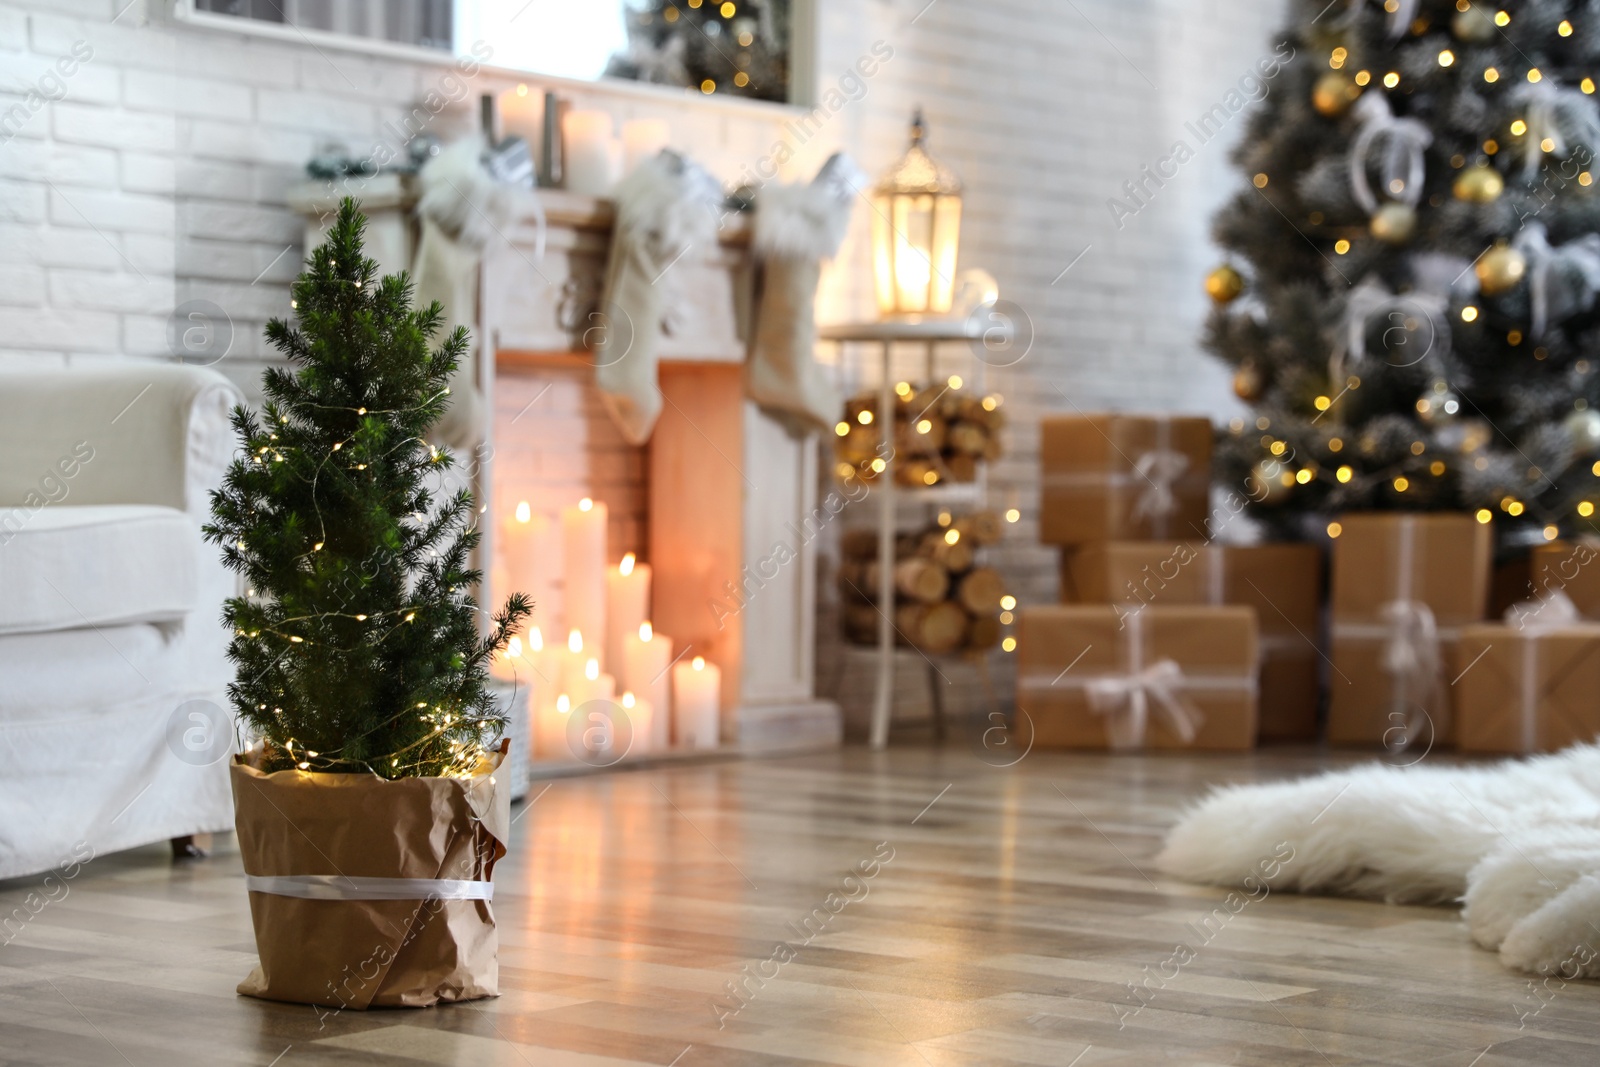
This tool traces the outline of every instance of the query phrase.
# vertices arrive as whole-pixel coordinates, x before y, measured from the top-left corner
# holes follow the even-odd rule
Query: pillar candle
[[[542,607],[558,600],[553,594],[560,571],[561,537],[550,515],[533,512],[527,500],[519,502],[501,526],[501,556],[505,565],[504,581],[503,592],[523,592]]]
[[[561,509],[561,520],[564,557],[564,593],[566,624],[569,629],[579,631],[591,645],[591,655],[603,658],[606,630],[606,580],[605,567],[608,509],[604,503],[585,498],[576,506]]]
[[[635,634],[648,615],[651,589],[651,569],[648,564],[636,563],[634,553],[624,555],[620,565],[607,571],[607,597],[606,628],[603,665],[614,674],[622,675],[625,685],[632,685],[623,668],[623,652],[626,639]]]
[[[594,700],[614,701],[616,688],[614,676],[601,672],[597,659],[591,657],[585,661],[584,674],[575,683],[567,688],[567,692],[571,699],[574,708],[579,708],[584,704]]]
[[[567,727],[572,704],[569,696],[562,692],[550,703],[539,709],[536,715],[536,751],[539,758],[546,761],[562,761],[574,758],[567,741]]]
[[[624,689],[631,691],[649,703],[653,711],[651,745],[653,751],[666,751],[671,745],[670,693],[672,681],[668,669],[671,662],[672,640],[665,635],[655,634],[650,622],[640,623],[637,634],[630,634],[624,640],[620,680]]]
[[[671,136],[669,123],[663,119],[635,119],[623,123],[621,130],[623,153],[622,175],[630,174],[640,162],[657,154],[668,145]]]
[[[627,755],[646,755],[659,749],[654,741],[656,712],[652,701],[638,698],[629,690],[620,698],[620,706],[628,724],[629,744]]]
[[[620,151],[613,138],[613,123],[610,115],[601,111],[571,110],[562,117],[566,187],[569,191],[597,197],[609,195],[616,182]]]
[[[586,660],[593,657],[593,652],[586,653],[585,643],[581,631],[573,630],[569,632],[566,651],[559,653],[558,670],[558,684],[560,692],[571,695],[581,686],[584,679]]]
[[[673,666],[673,703],[678,747],[701,749],[716,749],[720,740],[720,697],[721,673],[718,667],[697,656],[690,663],[680,662]]]
[[[491,677],[501,681],[521,682],[523,650],[522,642],[520,636],[512,635],[506,648],[493,656],[490,668]]]

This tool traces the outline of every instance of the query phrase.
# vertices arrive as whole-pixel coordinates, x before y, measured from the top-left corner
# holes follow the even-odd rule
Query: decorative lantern
[[[961,208],[961,183],[954,173],[932,158],[923,147],[926,130],[919,108],[912,121],[910,146],[903,158],[880,181],[873,193],[874,256],[877,298],[880,312],[884,317],[946,314],[951,308],[958,251]]]

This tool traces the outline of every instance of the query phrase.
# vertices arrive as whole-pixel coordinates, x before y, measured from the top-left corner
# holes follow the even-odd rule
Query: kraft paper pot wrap
[[[389,781],[370,775],[310,773],[290,770],[264,774],[241,755],[231,766],[237,828],[260,961],[237,992],[266,999],[348,1008],[422,1006],[498,995],[497,933],[491,907],[493,866],[505,853],[510,820],[510,782],[495,779],[509,746],[504,741],[471,778],[411,778]]]

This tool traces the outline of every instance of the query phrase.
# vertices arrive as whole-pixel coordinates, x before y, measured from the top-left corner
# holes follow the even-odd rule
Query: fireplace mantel
[[[686,654],[703,655],[723,668],[723,745],[752,753],[837,744],[842,731],[838,705],[814,698],[815,588],[818,472],[816,439],[796,439],[743,396],[749,217],[732,212],[723,219],[714,248],[692,249],[661,276],[671,311],[662,327],[659,381],[666,403],[653,437],[643,450],[648,527],[640,555],[654,566],[653,622]],[[489,398],[538,376],[566,375],[568,379],[591,383],[585,333],[594,327],[614,214],[610,201],[544,189],[545,251],[538,257],[534,219],[520,219],[485,250],[476,333],[489,339],[492,359],[479,361],[479,381]],[[417,236],[415,179],[385,174],[357,193],[369,218],[369,251],[387,273],[411,265]],[[505,468],[526,425],[492,416],[478,490],[491,515],[499,515],[495,487],[515,473]],[[306,184],[290,202],[307,220],[307,248],[321,238],[321,219],[337,204],[326,185]],[[484,524],[486,549],[497,524]]]

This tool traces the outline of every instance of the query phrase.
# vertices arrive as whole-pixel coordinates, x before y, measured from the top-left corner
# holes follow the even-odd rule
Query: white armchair
[[[234,739],[225,688],[231,676],[220,608],[237,584],[199,532],[234,447],[227,412],[240,398],[231,383],[213,371],[162,363],[127,363],[110,369],[0,372],[0,879],[39,872],[64,862],[166,839],[231,828],[233,817],[225,761]]]

